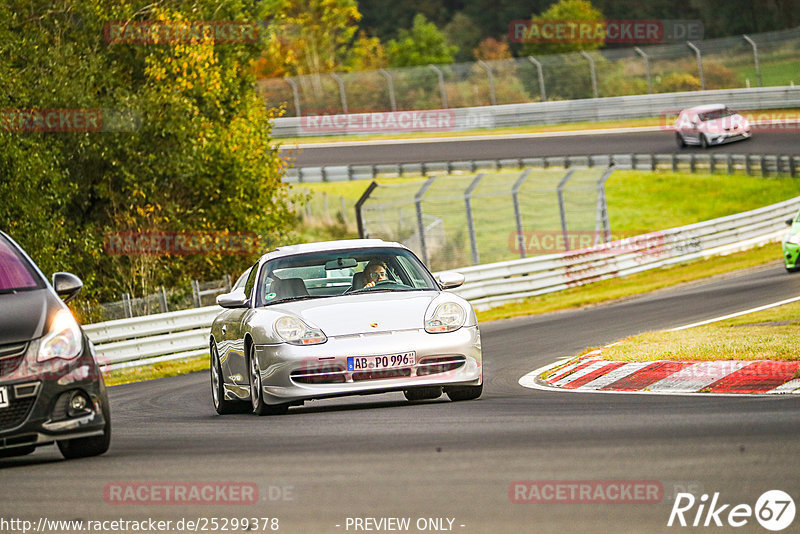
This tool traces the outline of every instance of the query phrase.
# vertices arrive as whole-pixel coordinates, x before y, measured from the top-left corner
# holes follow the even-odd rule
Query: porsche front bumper
[[[261,372],[264,401],[268,404],[295,403],[305,400],[348,395],[358,395],[402,390],[420,386],[476,386],[482,384],[482,367],[480,333],[477,326],[459,328],[455,332],[431,334],[422,329],[367,333],[332,337],[322,344],[302,346],[286,344],[256,345],[256,355]],[[374,371],[348,371],[347,358],[398,354],[415,352],[415,365]],[[244,391],[230,391],[242,399]]]

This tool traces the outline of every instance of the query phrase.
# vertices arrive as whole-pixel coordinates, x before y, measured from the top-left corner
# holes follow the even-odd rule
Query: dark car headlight
[[[69,360],[74,358],[80,355],[82,350],[82,336],[80,328],[78,324],[68,309],[60,309],[53,317],[48,332],[40,339],[37,357],[37,361],[42,362],[57,358]]]

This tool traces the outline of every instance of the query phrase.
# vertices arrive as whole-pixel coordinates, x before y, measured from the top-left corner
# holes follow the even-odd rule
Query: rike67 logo
[[[676,497],[669,518],[667,526],[695,527],[726,526],[737,528],[749,524],[753,518],[764,528],[771,531],[782,531],[792,524],[796,514],[795,504],[791,496],[780,490],[770,490],[760,495],[753,508],[748,504],[741,504],[733,505],[720,501],[720,492],[715,492],[709,502],[709,494],[703,494],[698,500],[692,493],[679,493]]]

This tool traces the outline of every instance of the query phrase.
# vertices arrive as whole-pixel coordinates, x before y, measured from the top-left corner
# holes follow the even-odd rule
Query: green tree
[[[347,63],[350,50],[358,29],[357,23],[362,18],[355,0],[266,0],[266,9],[269,14],[268,37],[262,58],[262,63],[259,67],[261,75],[268,76],[285,73],[293,75],[314,74],[333,72],[340,69],[341,65]]]
[[[600,10],[594,8],[588,0],[559,0],[539,15],[532,17],[532,23],[537,23],[557,21],[569,22],[574,21],[603,21],[603,15]],[[563,53],[584,50],[591,50],[598,49],[603,45],[603,41],[584,41],[577,38],[549,43],[529,43],[523,46],[523,55],[537,55]]]
[[[415,15],[413,24],[410,30],[401,29],[397,40],[392,40],[387,43],[387,49],[390,65],[394,67],[401,67],[434,64],[452,63],[458,47],[448,44],[443,34],[434,23],[428,21],[422,13]]]
[[[141,296],[159,285],[185,284],[190,278],[208,279],[239,272],[253,260],[254,254],[238,256],[217,253],[183,256],[129,256],[108,254],[104,246],[105,235],[118,232],[251,232],[262,236],[263,242],[285,239],[293,221],[286,188],[281,182],[283,163],[270,136],[270,115],[254,92],[251,64],[263,48],[259,42],[219,44],[207,40],[156,44],[111,44],[102,38],[108,21],[153,21],[262,20],[268,14],[251,2],[230,1],[222,7],[212,0],[175,1],[167,8],[154,4],[136,11],[132,5],[109,0],[66,0],[55,6],[47,0],[10,0],[0,7],[0,110],[84,109],[100,110],[104,122],[101,131],[37,132],[0,124],[0,228],[8,230],[34,257],[44,271],[71,270],[83,278],[89,298],[117,300],[120,290]],[[115,122],[115,118],[128,116],[134,120]]]
[[[473,51],[481,40],[482,30],[473,20],[462,12],[457,12],[449,23],[444,27],[444,31],[447,41],[458,47],[455,57],[456,61],[463,62],[474,61]]]

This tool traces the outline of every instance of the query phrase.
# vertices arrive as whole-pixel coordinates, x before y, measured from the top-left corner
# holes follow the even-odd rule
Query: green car
[[[800,212],[795,217],[786,221],[787,225],[790,227],[782,241],[782,247],[784,263],[787,271],[792,272],[800,270],[800,266],[798,263],[798,258],[800,255]]]

